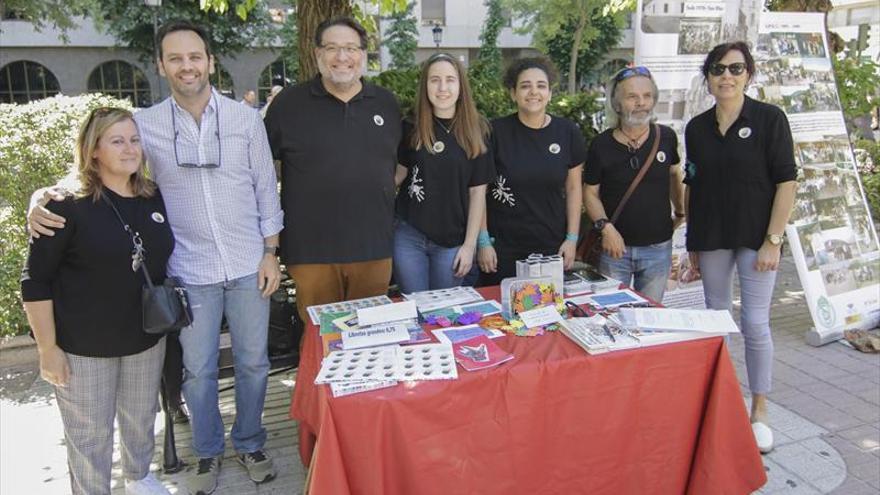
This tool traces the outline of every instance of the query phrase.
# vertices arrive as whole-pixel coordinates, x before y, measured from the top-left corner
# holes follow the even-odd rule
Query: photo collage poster
[[[786,233],[817,332],[821,334],[835,333],[844,329],[876,327],[880,318],[880,247],[860,181],[841,108],[825,33],[823,14],[767,13],[761,15],[757,44],[754,50],[757,67],[757,78],[753,85],[758,99],[781,107],[787,113],[795,144],[795,160],[798,166],[798,190],[792,215]]]
[[[822,14],[761,12],[761,2],[750,0],[731,0],[688,2],[659,2],[640,0],[636,26],[635,52],[636,64],[651,68],[660,90],[656,111],[659,122],[678,131],[683,156],[683,129],[688,120],[714,105],[699,70],[703,58],[713,46],[724,41],[745,40],[752,46],[758,71],[748,90],[751,97],[779,106],[787,113],[794,138],[799,187],[792,217],[785,231],[816,329],[821,334],[837,332],[845,328],[871,328],[880,320],[880,283],[878,242],[856,168],[833,76]],[[703,287],[690,276],[682,226],[673,238],[673,268],[668,292],[663,301],[673,307],[700,307]]]

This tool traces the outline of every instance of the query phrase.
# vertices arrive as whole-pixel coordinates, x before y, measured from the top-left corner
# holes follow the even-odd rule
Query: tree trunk
[[[297,0],[297,19],[298,47],[300,56],[299,63],[299,82],[304,82],[313,78],[318,72],[314,51],[315,47],[314,38],[318,25],[325,20],[337,16],[350,16],[352,12],[350,0]]]
[[[577,27],[573,37],[573,41],[571,49],[568,73],[568,93],[573,96],[577,91],[577,63],[582,40],[587,18],[587,7],[581,5]]]

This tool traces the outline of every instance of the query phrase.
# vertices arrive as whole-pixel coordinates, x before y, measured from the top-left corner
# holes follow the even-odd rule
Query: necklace
[[[634,138],[624,131],[622,127],[618,127],[617,130],[626,137],[627,141],[626,144],[630,153],[634,153],[640,147],[642,143],[642,138],[650,131],[650,126],[647,126],[639,135]]]
[[[447,128],[437,117],[434,117],[435,122],[448,134],[452,133],[451,132],[451,128]]]

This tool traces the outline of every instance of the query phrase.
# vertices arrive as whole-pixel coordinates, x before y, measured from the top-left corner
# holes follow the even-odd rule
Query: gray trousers
[[[67,354],[71,373],[67,387],[55,387],[57,401],[64,425],[72,492],[78,495],[110,495],[110,489],[114,426],[114,417],[119,425],[123,475],[126,479],[139,480],[148,474],[154,450],[154,423],[159,407],[158,396],[166,342],[162,339],[153,347],[135,355],[110,358],[87,357]]]
[[[699,251],[699,265],[704,290],[706,306],[711,309],[732,309],[732,293],[733,271],[735,267],[740,284],[741,314],[740,328],[744,339],[745,358],[750,390],[754,394],[766,394],[770,392],[772,379],[773,347],[770,324],[770,309],[777,271],[758,272],[754,267],[758,252],[744,247],[734,250]]]

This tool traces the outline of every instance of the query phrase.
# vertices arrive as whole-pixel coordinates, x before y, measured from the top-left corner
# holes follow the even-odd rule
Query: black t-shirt
[[[486,184],[493,180],[495,176],[490,150],[470,160],[451,132],[447,132],[453,121],[435,119],[434,130],[436,141],[434,147],[435,152],[429,152],[424,145],[417,150],[412,148],[410,138],[414,125],[406,119],[403,124],[403,137],[398,154],[399,163],[408,169],[407,175],[399,190],[396,203],[396,212],[401,218],[424,234],[434,243],[447,247],[461,246],[465,238],[469,201],[469,188]]]
[[[628,246],[645,246],[669,240],[672,235],[672,226],[670,200],[670,167],[677,166],[680,160],[677,149],[677,140],[674,130],[665,126],[660,126],[660,143],[653,163],[627,202],[614,225]],[[584,172],[584,182],[591,185],[599,184],[599,195],[606,213],[610,218],[640,169],[631,167],[631,160],[638,168],[643,165],[653,145],[656,132],[651,124],[648,137],[635,154],[630,153],[627,146],[617,141],[613,136],[613,129],[609,129],[599,135],[591,142]]]
[[[90,196],[49,203],[46,208],[66,219],[65,227],[56,230],[54,236],[44,236],[33,240],[21,281],[22,297],[25,302],[53,300],[57,345],[67,353],[89,357],[118,357],[139,353],[155,345],[161,336],[143,333],[141,295],[145,281],[142,270],[132,271],[132,242],[110,206],[102,200],[94,202]],[[162,198],[158,193],[151,198],[124,198],[105,188],[105,192],[114,203],[125,221],[138,233],[143,241],[146,263],[154,284],[164,283],[167,261],[174,247],[174,241]]]
[[[273,156],[281,161],[281,198],[285,227],[281,235],[281,260],[287,264],[360,262],[391,257],[393,233],[392,228],[395,190],[394,177],[401,134],[401,117],[397,101],[391,93],[364,81],[362,91],[345,103],[326,92],[319,75],[312,81],[285,89],[276,96],[267,113],[265,121]]]
[[[487,193],[488,230],[500,246],[514,246],[525,249],[541,249],[548,245],[560,246],[566,234],[567,220],[565,186],[569,170],[585,162],[586,152],[583,136],[575,123],[564,118],[552,116],[548,126],[538,129],[529,128],[520,121],[517,114],[495,119],[492,123],[492,147],[497,175],[495,182],[489,186]]]
[[[714,107],[695,117],[687,125],[685,135],[686,153],[685,182],[690,188],[689,196],[687,245],[688,251],[703,251],[744,247],[756,250],[760,248],[766,235],[777,184],[797,179],[793,150],[793,141],[787,118],[782,110],[775,106],[754,100],[746,96],[740,115],[723,137],[720,133],[716,120]]]

